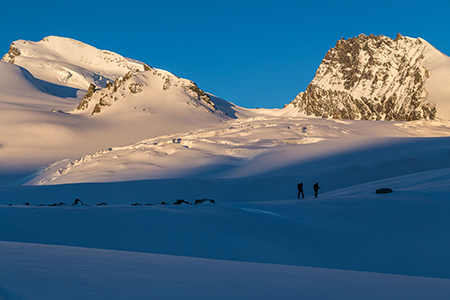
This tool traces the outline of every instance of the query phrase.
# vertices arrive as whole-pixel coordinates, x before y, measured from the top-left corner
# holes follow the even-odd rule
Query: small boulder
[[[174,205],[180,205],[184,203],[189,204],[189,205],[191,204],[183,199],[179,199],[172,204]]]
[[[378,194],[385,194],[392,193],[393,191],[392,189],[388,188],[379,188],[381,189],[377,189],[376,192]]]
[[[215,204],[215,201],[211,199],[203,198],[201,199],[197,199],[195,200],[195,204],[193,205],[197,205],[203,203],[210,203]]]
[[[74,203],[71,204],[73,205],[83,205],[84,206],[85,205],[81,200],[77,198],[74,202]]]
[[[68,205],[66,203],[59,202],[59,203],[50,204],[47,206],[59,206]]]

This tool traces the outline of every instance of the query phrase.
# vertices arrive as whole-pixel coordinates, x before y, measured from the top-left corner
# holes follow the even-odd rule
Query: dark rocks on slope
[[[90,85],[87,92],[77,107],[78,110],[83,110],[87,108],[89,104],[89,100],[95,92],[96,88],[97,87],[93,84],[90,84]]]
[[[3,56],[2,61],[8,62],[12,64],[14,64],[15,60],[15,56],[16,57],[21,55],[21,53],[19,49],[15,47],[14,43],[13,42],[10,46],[8,53],[7,53]]]

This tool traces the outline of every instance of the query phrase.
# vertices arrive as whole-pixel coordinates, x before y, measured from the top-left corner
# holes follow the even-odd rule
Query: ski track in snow
[[[243,208],[242,208],[242,210],[252,213],[260,214],[264,214],[278,217],[282,217],[282,216],[273,212],[257,209]]]

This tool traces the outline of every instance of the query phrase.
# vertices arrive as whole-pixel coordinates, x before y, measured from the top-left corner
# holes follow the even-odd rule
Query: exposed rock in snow
[[[329,50],[318,69],[314,78],[305,91],[301,93],[291,102],[300,112],[325,118],[346,119],[381,120],[426,120],[435,119],[439,108],[434,101],[430,101],[426,87],[427,80],[432,76],[432,71],[426,68],[430,45],[425,40],[404,37],[399,34],[395,40],[384,36],[363,35],[346,40],[342,39],[336,43],[335,47]]]
[[[148,71],[140,72],[129,72],[122,77],[116,78],[113,83],[108,83],[105,88],[96,89],[95,85],[91,84],[86,94],[73,112],[78,114],[79,111],[88,110],[94,105],[91,115],[101,112],[103,107],[109,107],[119,100],[125,99],[125,101],[130,101],[131,97],[138,96],[142,99],[147,99],[147,102],[158,101],[168,101],[164,98],[175,98],[197,108],[201,107],[210,112],[216,111],[215,106],[208,95],[193,82],[189,80],[180,78],[166,71],[155,69],[149,69]]]
[[[2,59],[3,61],[12,63],[13,65],[16,57],[21,55],[21,53],[19,49],[15,47],[14,41],[10,46],[8,53],[4,55],[4,56]]]

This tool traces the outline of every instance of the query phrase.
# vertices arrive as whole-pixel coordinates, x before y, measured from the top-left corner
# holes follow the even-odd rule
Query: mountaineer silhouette
[[[300,199],[300,194],[302,195],[302,199],[304,199],[303,186],[303,182],[300,183],[299,182],[297,186],[298,190],[298,199]]]
[[[318,196],[318,191],[320,188],[319,184],[318,183],[317,181],[313,186],[313,187],[315,194],[315,198],[319,197]]]

